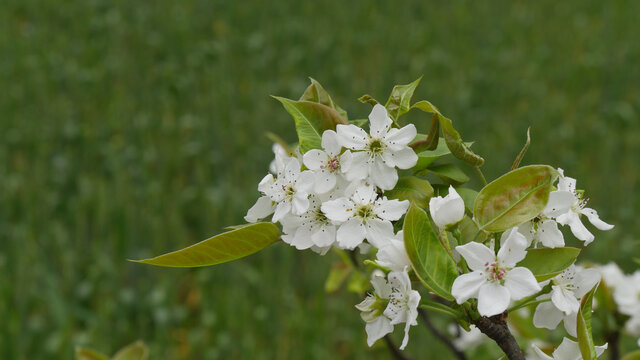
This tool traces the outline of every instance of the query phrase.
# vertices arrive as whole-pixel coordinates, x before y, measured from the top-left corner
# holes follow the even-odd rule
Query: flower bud
[[[464,217],[465,207],[464,203],[462,199],[452,186],[450,186],[448,195],[443,198],[439,196],[430,199],[429,205],[431,217],[439,228],[445,228],[446,226],[458,223]]]

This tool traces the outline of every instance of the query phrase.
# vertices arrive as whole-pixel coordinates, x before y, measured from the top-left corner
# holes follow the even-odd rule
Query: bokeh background
[[[363,323],[353,305],[361,300],[347,292],[325,295],[323,285],[335,255],[322,257],[278,244],[240,261],[202,269],[165,269],[126,262],[127,258],[144,258],[192,244],[222,231],[223,226],[238,224],[258,196],[256,188],[272,157],[268,130],[295,142],[293,120],[269,94],[298,98],[312,75],[354,119],[366,116],[370,107],[354,100],[365,92],[384,101],[395,83],[407,83],[424,74],[414,98],[433,101],[454,122],[466,140],[477,141],[473,148],[487,159],[484,171],[490,181],[506,171],[524,143],[526,128],[531,127],[532,144],[523,163],[546,163],[564,168],[589,193],[590,203],[616,229],[597,233],[596,241],[586,249],[583,259],[599,262],[616,261],[628,272],[636,268],[630,257],[640,254],[640,194],[637,190],[640,173],[640,1],[514,1],[510,2],[448,1],[262,1],[160,0],[152,1],[100,0],[64,1],[2,0],[0,8],[0,359],[70,359],[75,346],[88,346],[109,354],[139,338],[150,346],[152,359],[272,359],[387,358],[385,346],[366,348]],[[408,352],[423,358],[442,359],[446,351],[422,326],[412,329]]]

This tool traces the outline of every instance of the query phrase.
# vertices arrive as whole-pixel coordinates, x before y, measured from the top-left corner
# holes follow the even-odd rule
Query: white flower
[[[384,311],[384,315],[391,320],[390,324],[395,325],[401,323],[405,323],[405,335],[399,349],[402,350],[406,347],[409,339],[409,332],[410,326],[417,325],[418,307],[421,297],[419,293],[411,288],[411,283],[407,271],[407,267],[402,272],[390,272],[388,276],[389,283],[393,289],[389,297],[389,303]]]
[[[464,257],[472,272],[461,275],[454,281],[452,288],[452,294],[456,299],[457,303],[461,304],[471,298],[478,298],[478,312],[484,316],[490,316],[502,313],[506,310],[511,300],[518,300],[536,293],[541,289],[530,269],[515,266],[518,262],[525,258],[527,242],[523,235],[513,229],[505,233],[505,239],[496,257],[495,252],[482,244],[475,242],[455,247],[459,254]]]
[[[611,230],[614,226],[606,223],[600,219],[596,211],[593,209],[585,207],[588,199],[583,198],[583,193],[576,192],[576,180],[569,177],[565,177],[562,169],[558,169],[561,175],[558,184],[558,190],[553,193],[563,192],[561,196],[566,200],[560,205],[564,206],[568,205],[570,210],[556,217],[557,224],[565,225],[569,225],[574,236],[580,240],[584,241],[586,246],[594,240],[594,235],[588,231],[580,219],[580,215],[585,215],[594,226],[601,230]]]
[[[561,321],[564,321],[564,326],[568,333],[573,336],[577,336],[576,329],[577,315],[580,309],[580,304],[579,300],[597,284],[600,280],[600,273],[596,268],[582,269],[572,265],[557,276],[551,280],[552,288],[551,294],[541,296],[540,299],[552,298],[550,302],[545,302],[537,305],[533,320],[534,325],[539,328],[555,329]]]
[[[619,286],[624,283],[625,276],[621,269],[620,269],[616,263],[611,262],[611,263],[604,265],[598,266],[605,284],[609,288],[613,289]]]
[[[340,155],[342,147],[337,141],[337,135],[335,131],[331,130],[326,130],[322,136],[322,148],[325,150],[314,149],[307,151],[303,157],[304,165],[311,170],[313,170],[314,178],[314,191],[319,194],[325,193],[333,189],[336,185],[336,176],[347,171],[351,165],[352,155],[349,149]]]
[[[387,243],[382,245],[379,249],[376,255],[377,259],[376,262],[380,265],[388,268],[394,271],[403,271],[403,269],[412,267],[406,250],[403,237],[403,232],[402,230],[397,233],[395,237],[390,239]]]
[[[398,176],[395,167],[402,169],[408,169],[414,166],[417,162],[418,157],[408,144],[416,137],[417,131],[413,123],[399,129],[395,128],[390,129],[392,122],[388,115],[386,110],[382,105],[376,104],[369,115],[370,129],[370,135],[362,129],[354,125],[337,125],[338,143],[348,149],[356,151],[352,155],[352,163],[346,175],[349,180],[369,178],[373,184],[384,190],[389,190],[393,188],[398,180]]]
[[[583,359],[577,342],[576,342],[564,337],[562,342],[554,351],[551,356],[546,354],[535,345],[531,344],[531,349],[533,352],[528,354],[527,360],[581,360]],[[609,345],[605,344],[602,346],[595,346],[596,354],[599,357]]]
[[[309,209],[301,215],[288,217],[282,220],[283,230],[282,241],[296,247],[299,250],[307,249],[315,247],[323,250],[331,246],[336,241],[336,228],[321,210],[321,199],[317,196],[311,195],[309,199]]]
[[[464,201],[450,184],[448,195],[447,194],[444,198],[439,196],[437,197],[432,197],[429,202],[429,208],[431,216],[436,224],[440,228],[444,228],[448,225],[455,224],[462,220],[464,216],[465,208]]]
[[[272,221],[277,222],[291,214],[296,215],[300,215],[306,211],[309,207],[308,192],[312,183],[310,171],[301,172],[299,159],[294,158],[289,158],[284,167],[275,180],[271,174],[266,175],[260,183],[258,188],[265,196],[259,198],[255,205],[250,209],[244,219],[249,222],[254,222],[261,218],[268,216],[272,212],[274,213]],[[270,205],[267,199],[269,199],[273,202]]]
[[[624,314],[632,316],[640,314],[640,269],[634,273],[626,276],[625,275],[623,283],[616,287],[613,296],[620,312]]]
[[[340,246],[347,249],[352,249],[359,245],[366,238],[373,246],[380,248],[394,236],[393,227],[390,221],[396,221],[408,210],[409,201],[389,200],[385,197],[379,198],[373,186],[362,185],[358,187],[349,198],[345,197],[323,203],[321,209],[326,216],[337,224],[341,224],[337,232],[337,241]]]
[[[294,158],[298,159],[299,157],[298,149],[296,149],[297,154],[296,152],[295,156],[291,156],[283,146],[275,142],[272,147],[272,151],[274,152],[275,156],[274,160],[270,163],[269,170],[272,174],[277,175],[281,173],[284,169],[286,164],[290,159]]]
[[[377,276],[373,275],[371,282],[374,288],[374,293],[367,296],[367,298],[357,305],[355,307],[362,312],[361,317],[366,323],[365,330],[367,334],[367,340],[368,346],[372,346],[376,341],[393,331],[393,326],[390,319],[383,314],[388,302],[392,291],[391,287],[383,276]]]
[[[573,194],[566,191],[554,191],[549,194],[548,203],[541,213],[535,218],[519,226],[518,229],[527,239],[529,244],[532,242],[541,243],[546,247],[551,248],[561,247],[565,245],[563,234],[558,228],[557,223],[554,218],[568,211],[573,203]]]

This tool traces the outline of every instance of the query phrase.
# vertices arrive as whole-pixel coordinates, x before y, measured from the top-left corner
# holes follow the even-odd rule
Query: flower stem
[[[445,305],[432,301],[423,299],[419,306],[422,309],[426,309],[436,311],[441,313],[452,317],[455,319],[462,319],[462,314],[459,313]]]
[[[474,169],[476,173],[480,179],[483,185],[483,187],[487,185],[487,182],[479,166],[474,166]]]

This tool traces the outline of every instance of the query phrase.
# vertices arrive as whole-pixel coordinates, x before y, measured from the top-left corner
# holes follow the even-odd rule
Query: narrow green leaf
[[[527,131],[527,138],[526,142],[524,146],[514,161],[512,165],[511,170],[512,170],[516,169],[519,165],[527,150],[530,144],[531,139],[530,138],[530,128],[528,128]]]
[[[528,250],[525,258],[517,265],[529,268],[539,282],[550,279],[557,275],[574,263],[580,252],[580,249],[571,247],[564,247],[562,248],[540,248]]]
[[[238,259],[247,256],[263,249],[279,240],[280,232],[276,224],[265,222],[247,225],[218,235],[183,249],[148,259],[133,261],[136,262],[160,266],[173,267],[194,267],[214,265]]]
[[[407,200],[419,207],[424,208],[428,207],[429,200],[433,195],[433,189],[429,182],[414,176],[406,176],[404,177],[400,177],[394,189],[384,193],[389,199]]]
[[[481,190],[476,199],[474,207],[474,215],[481,228],[487,231],[494,232],[504,231],[534,218],[543,210],[547,203],[552,184],[558,176],[557,171],[548,165],[530,165],[511,171],[490,183]]]
[[[147,360],[149,355],[149,351],[146,345],[141,341],[136,341],[135,343],[131,344],[120,350],[113,356],[112,360]]]
[[[369,95],[367,94],[364,95],[357,99],[359,101],[362,103],[367,103],[371,105],[372,106],[376,106],[374,105],[379,104],[379,102]]]
[[[442,115],[435,105],[434,105],[428,101],[424,100],[422,100],[412,105],[411,108],[416,108],[425,112],[435,114],[441,116],[443,116]]]
[[[622,360],[640,360],[640,350],[638,350],[633,352],[632,352],[625,355],[620,359]]]
[[[458,167],[454,164],[443,164],[439,165],[433,165],[428,167],[427,170],[435,174],[447,184],[461,184],[465,183],[469,181],[469,177]]]
[[[443,140],[437,144],[437,147],[433,150],[428,150],[417,153],[418,157],[418,160],[415,166],[410,170],[417,171],[424,170],[436,160],[441,157],[447,155],[451,153]],[[420,134],[417,136],[418,140],[421,136]],[[422,135],[423,138],[425,135]]]
[[[414,271],[423,284],[434,293],[448,300],[453,301],[454,299],[450,292],[453,283],[458,274],[455,262],[449,255],[441,243],[432,223],[425,211],[412,204],[408,212],[405,217],[403,229],[405,246]]]
[[[299,140],[300,151],[303,153],[311,149],[317,149],[321,148],[321,138],[324,131],[329,129],[335,130],[337,124],[347,124],[347,122],[335,109],[319,103],[307,101],[296,101],[280,97],[273,97],[281,102],[287,111],[291,114],[294,119]]]
[[[339,290],[342,285],[352,270],[349,266],[341,262],[340,262],[333,265],[325,283],[325,292],[331,293]]]
[[[75,349],[75,360],[109,360],[109,357],[89,348],[87,348],[79,347]]]
[[[336,110],[345,120],[348,119],[346,111],[334,103],[327,91],[323,88],[321,84],[314,79],[310,77],[311,84],[307,88],[299,100],[302,101],[307,101],[319,103],[327,106]]]
[[[405,85],[397,85],[393,88],[390,96],[385,106],[389,114],[392,119],[397,120],[401,116],[407,112],[408,112],[411,107],[410,103],[414,92],[422,77],[421,77],[409,84]]]
[[[581,306],[577,318],[577,334],[579,346],[583,359],[597,360],[597,356],[593,339],[592,328],[592,302],[594,293],[597,287],[597,284],[593,289],[584,296],[581,302]]]
[[[463,141],[459,133],[454,128],[451,120],[441,115],[439,117],[440,125],[445,141],[451,152],[455,157],[473,166],[482,166],[484,162],[483,158],[473,152],[469,146]]]

